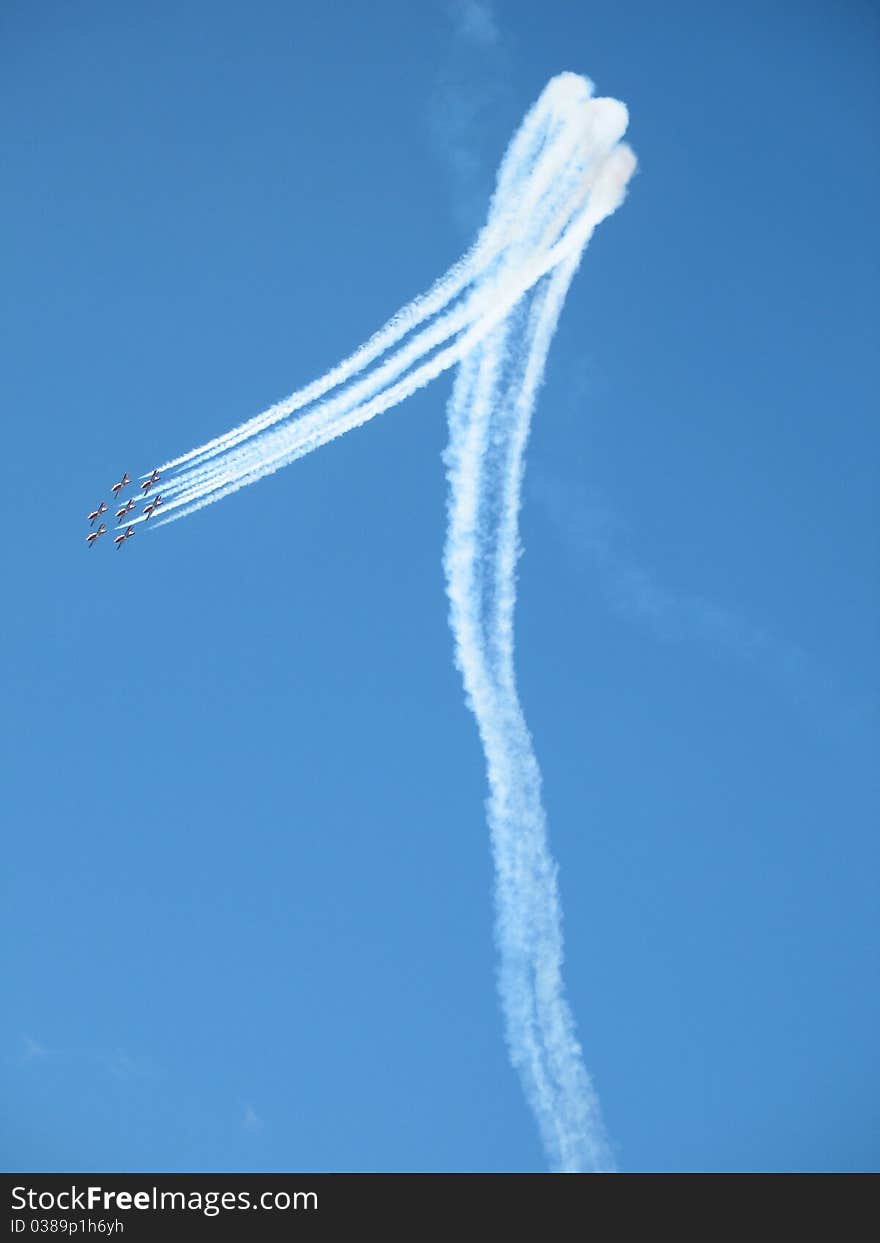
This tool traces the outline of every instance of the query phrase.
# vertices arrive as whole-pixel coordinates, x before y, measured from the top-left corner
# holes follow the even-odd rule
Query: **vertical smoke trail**
[[[515,685],[513,617],[521,483],[531,415],[554,331],[571,281],[580,261],[582,247],[525,294],[515,311],[462,362],[448,409],[450,440],[446,458],[450,489],[448,534],[444,561],[457,663],[463,677],[468,703],[476,718],[486,758],[489,789],[487,808],[495,869],[496,936],[500,957],[498,981],[511,1060],[519,1073],[552,1166],[562,1172],[614,1169],[593,1086],[584,1065],[562,981],[562,920],[555,865],[549,852],[540,772]],[[635,161],[623,148],[588,207],[589,231],[619,205]],[[512,156],[508,155],[498,176],[501,188]],[[515,264],[522,260],[514,250],[502,260]]]
[[[457,660],[486,754],[490,794],[487,807],[495,867],[496,935],[500,955],[499,986],[511,1059],[519,1072],[553,1167],[565,1171],[613,1169],[592,1085],[585,1070],[563,990],[561,914],[554,865],[548,851],[540,774],[515,686],[512,622],[519,486],[530,415],[549,344],[566,290],[578,263],[576,258],[552,275],[530,298],[530,305],[462,365],[449,406],[450,440],[447,458],[451,495],[445,566]]]

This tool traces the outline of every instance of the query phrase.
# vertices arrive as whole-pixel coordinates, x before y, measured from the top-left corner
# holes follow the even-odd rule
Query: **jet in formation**
[[[121,522],[126,515],[131,512],[138,502],[132,495],[121,509],[116,511],[116,521]],[[98,537],[107,532],[107,527],[102,524],[86,536],[86,542],[91,549],[98,541]],[[107,501],[102,501],[100,505],[88,515],[89,526],[93,526],[102,514],[107,512]],[[132,477],[127,470],[120,481],[111,488],[114,496],[118,496],[120,492],[132,482]],[[134,535],[134,527],[129,527],[127,533],[112,542],[120,549],[124,540]]]
[[[117,525],[121,525],[128,515],[137,508],[138,499],[133,496],[115,512]],[[163,503],[162,494],[157,494],[144,506],[143,515],[148,520]],[[154,469],[151,474],[141,485],[144,501],[150,489],[161,477],[158,469]],[[88,514],[88,523],[93,526],[108,509],[107,503],[102,499],[99,506]],[[111,487],[113,497],[118,499],[119,493],[132,482],[130,475],[126,471],[120,480]],[[115,537],[113,542],[118,549],[135,534],[135,527],[129,524],[125,531]],[[98,537],[106,532],[106,526],[103,522],[87,536],[88,547],[92,547],[97,541]]]

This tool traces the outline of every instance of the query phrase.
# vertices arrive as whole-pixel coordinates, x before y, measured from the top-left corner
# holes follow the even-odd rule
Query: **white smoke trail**
[[[293,422],[258,438],[253,446],[231,449],[217,466],[182,475],[165,493],[171,497],[163,524],[186,516],[277,470],[392,407],[462,360],[479,341],[514,308],[525,292],[557,264],[566,254],[580,251],[595,222],[587,212],[548,253],[523,262],[520,268],[505,278],[496,276],[489,290],[482,289],[473,301],[480,313],[476,318],[471,304],[458,314],[451,313],[420,339],[375,369],[368,377],[340,395],[327,400]],[[422,363],[395,384],[391,384],[365,402],[357,400],[397,375],[416,359]],[[471,324],[452,345],[438,351],[424,363],[420,360],[442,341],[461,330],[466,310]],[[609,160],[596,183],[617,175],[619,160]]]
[[[457,661],[486,755],[489,785],[488,814],[494,860],[499,982],[507,1042],[553,1168],[568,1171],[613,1169],[594,1091],[583,1062],[563,988],[561,914],[554,862],[549,854],[540,773],[515,685],[513,620],[521,479],[531,416],[563,300],[594,228],[621,203],[636,160],[622,141],[627,111],[618,101],[593,98],[588,81],[570,73],[552,79],[512,140],[501,166],[487,223],[469,254],[347,359],[319,379],[244,424],[163,465],[161,525],[186,516],[273,472],[397,404],[454,365],[459,367],[449,404],[450,443],[445,456],[450,487],[448,531],[444,562]]]
[[[462,305],[440,317],[408,344],[379,364],[362,380],[272,430],[261,415],[251,422],[260,424],[262,433],[252,437],[244,424],[224,453],[206,465],[202,449],[188,455],[192,462],[162,488],[165,499],[164,523],[185,516],[267,475],[396,404],[463,358],[471,347],[511,310],[525,292],[568,254],[581,251],[622,176],[628,175],[628,150],[616,145],[626,123],[625,110],[613,100],[593,100],[601,123],[588,166],[579,168],[577,177],[557,175],[556,192],[543,216],[537,211],[516,217],[513,230],[503,231],[510,211],[507,195],[499,196],[498,224],[483,231],[495,240],[494,265]],[[381,387],[417,363],[421,364],[395,386]],[[423,362],[438,346],[459,334],[459,339]],[[530,206],[528,190],[536,188],[526,181],[523,194],[526,210]],[[498,257],[498,237],[505,238],[506,250]],[[391,324],[407,317],[402,311]],[[319,381],[308,388],[328,387]],[[510,254],[518,255],[517,263],[511,263]]]
[[[490,788],[488,811],[496,874],[496,934],[500,952],[499,986],[512,1062],[519,1071],[554,1168],[564,1171],[612,1169],[594,1090],[584,1067],[563,989],[561,915],[553,863],[548,852],[539,770],[516,691],[513,663],[514,570],[522,458],[532,406],[552,334],[577,258],[558,270],[532,298],[532,305],[503,338],[489,339],[461,371],[450,406],[450,518],[445,563],[457,659],[486,753]],[[512,367],[518,373],[506,384],[505,370]],[[491,443],[500,443],[498,453],[486,452]]]
[[[290,460],[277,450],[278,445],[291,447],[294,458],[302,455],[301,445],[316,422],[327,428],[330,411],[340,413],[391,374],[397,374],[470,321],[485,317],[487,306],[496,314],[505,292],[496,286],[491,273],[512,268],[498,262],[499,254],[518,248],[523,258],[514,277],[524,288],[561,259],[561,249],[584,244],[581,218],[594,182],[608,175],[604,164],[625,126],[625,110],[612,100],[588,100],[589,107],[549,109],[540,105],[558,91],[562,78],[554,80],[515,138],[505,163],[516,175],[502,175],[494,201],[493,216],[470,253],[425,295],[397,314],[372,340],[324,377],[240,427],[176,460],[182,468],[165,490],[167,521],[171,508],[183,508],[237,478],[243,482],[257,460],[275,460],[276,469]],[[341,386],[372,359],[439,310],[466,287],[471,289],[462,306],[450,312],[375,370],[376,374],[331,400],[329,410],[321,403],[309,410],[319,396]],[[281,425],[276,439],[263,435]],[[303,410],[299,419],[289,420],[288,413]],[[163,474],[175,464],[160,468]],[[379,410],[373,406],[367,418]]]
[[[539,769],[516,691],[513,634],[517,524],[524,453],[534,401],[565,295],[580,259],[579,250],[525,296],[524,302],[501,328],[473,349],[461,367],[449,407],[450,444],[446,454],[450,484],[449,521],[445,565],[457,659],[486,753],[490,790],[488,813],[496,872],[496,934],[500,952],[499,985],[511,1058],[519,1071],[554,1168],[565,1171],[612,1169],[613,1165],[592,1084],[585,1069],[563,987],[561,913],[553,861],[548,852]],[[618,205],[634,163],[625,150],[607,196],[594,204],[591,227]]]
[[[471,250],[424,294],[414,299],[347,359],[302,389],[253,418],[202,446],[163,464],[159,469],[162,473],[216,456],[283,420],[296,411],[310,404],[364,369],[410,332],[444,308],[470,283],[477,272],[495,256],[504,243],[503,229],[496,228],[492,233],[484,229]],[[552,144],[548,156],[534,172],[525,189],[525,196],[517,207],[518,213],[528,215],[534,200],[546,191],[554,176],[563,171],[565,153],[558,144]],[[524,161],[529,153],[526,145],[532,137],[522,127],[514,141],[521,145],[520,161]],[[150,472],[146,472],[139,478],[146,479]]]

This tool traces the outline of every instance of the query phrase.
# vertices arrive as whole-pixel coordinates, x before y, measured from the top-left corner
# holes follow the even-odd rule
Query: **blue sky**
[[[450,264],[479,225],[504,144],[550,76],[572,68],[628,104],[640,168],[623,209],[597,232],[565,306],[534,423],[525,485],[517,620],[520,688],[541,763],[565,915],[568,994],[622,1169],[864,1169],[877,1167],[877,973],[876,356],[878,21],[869,4],[613,5],[499,3],[481,23],[449,3],[3,6],[3,237],[0,398],[6,417],[5,783],[3,1162],[8,1170],[542,1169],[539,1140],[505,1053],[495,992],[483,760],[452,661],[443,587],[445,382],[231,500],[114,552],[86,550],[84,517],[117,478],[202,442],[323,372]]]

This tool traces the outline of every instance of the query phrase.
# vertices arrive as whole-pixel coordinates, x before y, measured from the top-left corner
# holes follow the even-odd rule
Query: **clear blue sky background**
[[[518,614],[520,684],[542,766],[565,911],[568,994],[623,1169],[864,1169],[878,1166],[876,704],[878,16],[870,3],[498,3],[493,38],[446,3],[5,3],[0,14],[2,221],[4,632],[3,1165],[10,1170],[526,1170],[544,1166],[535,1129],[506,1058],[495,994],[483,761],[452,662],[440,561],[444,530],[445,379],[377,422],[190,521],[139,535],[124,552],[85,549],[85,516],[124,469],[138,472],[227,428],[327,369],[456,258],[479,223],[504,144],[551,74],[572,68],[628,103],[640,170],[624,208],[597,232],[564,312],[535,421],[526,484]]]

